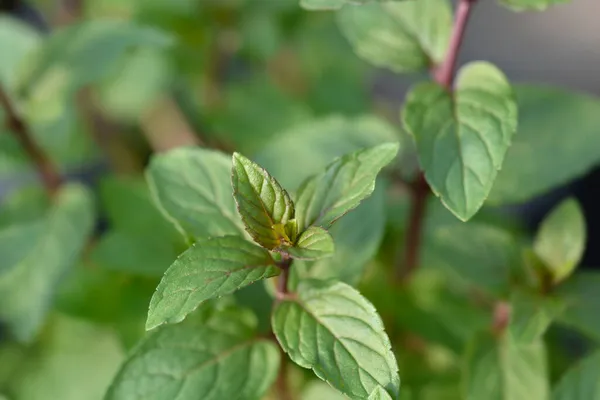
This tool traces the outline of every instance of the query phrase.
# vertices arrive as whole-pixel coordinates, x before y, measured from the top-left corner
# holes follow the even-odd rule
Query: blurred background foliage
[[[58,201],[52,203],[36,188],[34,166],[4,124],[0,125],[0,283],[0,304],[0,391],[13,400],[99,400],[127,351],[142,337],[148,302],[164,270],[189,244],[155,207],[143,173],[151,154],[184,145],[198,145],[246,154],[268,169],[286,187],[294,187],[337,155],[390,140],[401,140],[403,153],[379,183],[373,196],[331,230],[338,250],[335,259],[296,263],[293,277],[335,277],[359,287],[380,311],[398,354],[404,391],[421,400],[458,398],[459,356],[472,332],[490,324],[489,298],[508,294],[510,288],[521,285],[530,228],[557,198],[530,201],[587,173],[600,161],[600,100],[557,88],[517,87],[521,118],[519,130],[486,208],[466,225],[457,220],[433,198],[430,202],[422,251],[423,265],[407,290],[395,290],[389,277],[401,251],[409,198],[400,181],[413,175],[416,165],[412,144],[399,127],[397,109],[407,83],[426,78],[420,73],[392,81],[388,72],[372,68],[358,58],[336,24],[334,12],[313,13],[302,10],[296,0],[41,0],[2,2],[0,18],[0,82],[31,129],[34,138],[70,183]],[[600,309],[599,297],[592,288],[596,277],[571,281],[562,290],[577,298],[571,313],[547,335],[553,381],[588,348],[589,340],[600,340],[600,323],[587,317]],[[269,282],[242,290],[237,300],[256,311],[262,331],[268,330]],[[290,374],[303,400],[336,399],[325,384],[308,380],[304,371],[293,369]],[[44,262],[42,274],[26,267],[18,277],[1,275],[23,256]],[[596,222],[588,217],[589,233],[597,230]],[[580,327],[585,336],[566,326]]]

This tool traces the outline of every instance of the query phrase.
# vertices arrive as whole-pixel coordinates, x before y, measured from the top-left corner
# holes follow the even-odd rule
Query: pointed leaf
[[[167,271],[158,286],[150,304],[146,326],[147,331],[165,323],[175,323],[180,322],[200,305],[207,300],[229,294],[256,281],[278,275],[279,271],[274,262],[269,252],[237,236],[227,236],[200,240],[181,255],[177,259]]]
[[[399,0],[300,0],[300,5],[304,8],[310,10],[333,10],[338,9],[342,7],[347,4],[355,5],[358,4],[366,4],[375,1],[383,2],[388,1],[401,1]]]
[[[534,244],[534,250],[536,254],[543,262],[548,269],[555,283],[562,281],[570,275],[582,258],[586,241],[586,229],[584,215],[577,201],[572,198],[564,201],[552,210],[550,214],[544,219],[536,236]]]
[[[428,69],[430,65],[435,65],[443,60],[448,46],[452,23],[452,14],[450,3],[446,0],[420,0],[416,1],[371,3],[362,7],[345,7],[338,12],[338,21],[342,32],[351,43],[356,53],[368,62],[380,67],[386,67],[397,72],[404,72],[424,70]]]
[[[563,305],[560,301],[547,297],[536,296],[523,292],[516,291],[512,294],[510,303],[512,311],[511,320],[509,327],[509,332],[515,341],[521,343],[530,343],[540,339],[546,331],[550,325],[558,316],[563,309]]]
[[[416,86],[407,97],[403,113],[403,121],[406,128],[415,138],[421,165],[425,172],[426,179],[434,192],[448,208],[460,219],[465,221],[471,218],[483,204],[491,189],[516,129],[517,121],[517,110],[511,87],[502,72],[488,62],[470,63],[459,71],[454,94],[449,93],[444,87],[434,83],[423,83]]]
[[[300,231],[314,225],[327,228],[343,215],[357,207],[363,200],[371,195],[375,187],[375,180],[381,169],[391,162],[397,154],[399,147],[399,143],[387,143],[381,145],[353,152],[337,159],[328,165],[324,171],[305,180],[298,190],[296,205],[296,217]]]
[[[243,224],[236,214],[234,200],[231,195],[230,176],[230,158],[219,152],[198,148],[179,148],[165,153],[154,155],[146,172],[146,177],[154,199],[165,216],[174,223],[181,232],[193,238],[197,239],[209,236],[216,236],[238,234],[244,234]]]
[[[128,400],[136,398],[150,400],[198,400],[219,400],[230,399],[251,400],[260,399],[276,378],[280,360],[278,348],[270,340],[255,338],[255,317],[241,310],[228,308],[220,310],[198,310],[202,315],[194,315],[181,324],[164,326],[146,336],[134,350],[117,375],[106,396],[106,400]]]
[[[468,400],[478,400],[482,399],[491,400],[544,400],[548,398],[549,393],[545,350],[543,342],[537,341],[527,344],[518,344],[508,335],[504,337],[496,337],[486,333],[476,337],[468,349],[463,377],[464,381],[464,398]]]
[[[596,352],[586,357],[568,370],[564,376],[560,380],[554,389],[552,395],[552,400],[594,400],[600,398],[600,352]]]
[[[268,172],[239,153],[233,154],[232,184],[238,211],[245,225],[247,231],[256,242],[268,249],[272,249],[279,246],[285,239],[278,234],[274,226],[278,224],[286,224],[294,215],[294,205],[288,194]]]
[[[577,329],[600,343],[600,319],[598,318],[600,307],[600,296],[598,296],[598,289],[600,286],[600,273],[588,271],[576,274],[556,288],[556,293],[558,298],[565,303],[565,311],[560,315],[559,320],[567,325]]]
[[[272,317],[273,330],[281,346],[294,362],[304,368],[311,368],[317,376],[353,399],[367,400],[372,391],[381,386],[394,398],[398,397],[400,382],[396,361],[381,320],[373,306],[353,288],[343,283],[333,282],[304,281],[299,285],[297,295],[289,298],[277,304]]]
[[[34,337],[43,323],[57,286],[64,273],[71,268],[81,253],[93,228],[94,216],[94,207],[92,195],[84,186],[69,184],[60,189],[52,206],[41,220],[19,225],[14,225],[0,231],[0,300],[0,321],[8,326],[10,332],[19,340],[28,341]]]
[[[393,399],[387,391],[385,391],[382,387],[378,387],[369,395],[368,400],[393,400]]]
[[[282,251],[289,253],[294,259],[313,260],[332,256],[335,250],[333,239],[327,231],[319,227],[313,227],[309,227],[309,228],[301,234],[295,246],[282,249]]]

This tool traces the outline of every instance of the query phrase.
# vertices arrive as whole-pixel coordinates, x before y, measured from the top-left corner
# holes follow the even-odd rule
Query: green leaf
[[[369,4],[362,7],[346,7],[338,12],[338,22],[343,33],[353,46],[356,53],[368,62],[380,67],[386,67],[397,72],[407,72],[425,70],[431,66],[439,63],[443,60],[448,46],[452,25],[452,14],[450,3],[446,0],[421,0],[416,1],[377,3]]]
[[[301,400],[346,400],[349,398],[322,381],[313,381],[308,384],[302,393]]]
[[[138,236],[129,234],[115,230],[104,234],[94,247],[90,255],[90,259],[92,263],[102,268],[110,270],[127,272],[133,274],[154,277],[161,277],[178,254],[171,243],[165,242],[159,238],[153,238],[150,236]]]
[[[600,124],[600,100],[595,97],[554,87],[538,85],[515,85],[514,89],[518,103],[519,115],[518,131],[508,152],[502,169],[499,173],[487,203],[496,205],[522,203],[585,174],[600,162],[600,139],[597,128]]]
[[[549,7],[555,5],[561,4],[565,4],[569,2],[569,0],[500,0],[500,3],[508,8],[518,12],[523,11],[541,11],[545,10]]]
[[[389,393],[379,386],[369,395],[368,400],[393,400]]]
[[[310,10],[325,10],[338,9],[346,5],[365,4],[374,1],[384,2],[387,1],[399,1],[397,0],[300,0],[300,5],[304,8]]]
[[[269,252],[237,236],[227,236],[200,240],[181,255],[177,259],[166,272],[150,302],[146,329],[149,330],[165,323],[175,323],[180,322],[190,313],[207,300],[229,294],[256,281],[278,275],[279,270]]]
[[[279,224],[285,225],[288,221],[294,217],[294,205],[288,194],[272,176],[264,169],[238,153],[233,153],[232,184],[238,211],[246,227],[247,231],[257,243],[268,249],[275,249],[287,240],[279,234],[274,227]]]
[[[21,64],[17,88],[18,92],[26,97],[32,96],[37,101],[41,100],[50,101],[52,93],[59,98],[72,92],[83,85],[97,81],[109,75],[115,63],[129,50],[141,47],[164,47],[171,44],[173,38],[164,32],[129,21],[107,20],[86,21],[55,31],[49,39]]]
[[[341,282],[326,283],[314,281],[305,281],[300,284],[296,295],[277,304],[272,317],[273,330],[281,346],[294,362],[304,368],[311,368],[317,376],[353,399],[367,399],[372,391],[381,386],[394,398],[398,397],[400,382],[396,361],[381,320],[373,306],[353,288]]]
[[[348,212],[357,207],[363,200],[371,195],[375,187],[375,180],[381,169],[391,162],[398,152],[399,143],[387,143],[381,145],[351,153],[337,159],[328,165],[324,171],[305,180],[298,190],[296,197],[296,217],[300,231],[314,225],[328,228],[338,219]]]
[[[308,122],[286,132],[275,139],[257,155],[257,161],[271,172],[276,179],[286,187],[297,188],[308,175],[317,174],[330,163],[332,159],[360,149],[398,140],[399,134],[392,125],[381,119],[371,116],[348,118],[334,116]],[[364,201],[354,210],[329,229],[335,243],[336,251],[334,257],[315,261],[295,261],[291,276],[300,275],[304,278],[314,277],[320,279],[333,278],[355,285],[363,272],[365,266],[377,252],[383,236],[385,225],[385,181],[380,177],[372,196]],[[281,164],[281,154],[286,154],[286,164]],[[297,168],[288,168],[287,164],[297,166]],[[288,152],[291,147],[295,152]]]
[[[218,236],[236,234],[243,234],[244,230],[241,220],[236,215],[234,199],[231,194],[230,178],[231,170],[229,157],[219,152],[197,148],[179,148],[166,153],[154,155],[146,172],[149,186],[154,198],[167,218],[172,221],[181,232],[196,239],[208,236]]]
[[[509,287],[511,275],[511,267],[517,263],[520,252],[514,237],[511,232],[492,225],[473,221],[466,224],[454,220],[456,223],[444,224],[429,223],[425,233],[422,254],[422,265],[444,271],[449,279],[462,285],[474,286],[495,294],[500,294],[506,291]]]
[[[12,374],[6,388],[6,393],[13,399],[42,400],[80,400],[84,399],[101,400],[125,356],[124,352],[113,332],[90,323],[60,315],[54,315],[36,344],[26,350],[24,359],[19,363],[12,366]]]
[[[25,23],[3,14],[0,18],[0,52],[4,55],[0,63],[0,82],[6,87],[11,87],[19,65],[27,54],[35,49],[41,41],[39,33]]]
[[[440,197],[444,205],[463,221],[470,219],[479,209],[489,194],[517,126],[517,108],[510,85],[501,71],[491,64],[482,61],[465,65],[457,75],[455,93],[451,93],[445,88],[435,83],[420,83],[408,94],[402,115],[405,128],[414,136],[421,164],[428,182],[435,194]]]
[[[584,272],[576,274],[556,288],[556,294],[558,298],[566,304],[564,312],[560,316],[560,321],[569,326],[574,327],[600,343],[600,321],[597,317],[600,311],[600,298],[598,295],[598,289],[600,286],[600,274],[593,272]]]
[[[586,232],[585,219],[581,208],[575,199],[571,198],[564,201],[554,208],[542,223],[534,241],[534,252],[543,261],[555,283],[562,281],[571,275],[583,256],[586,240]]]
[[[199,315],[195,315],[181,324],[165,326],[150,333],[134,350],[117,375],[106,396],[106,400],[129,400],[133,398],[141,398],[149,400],[186,399],[218,400],[229,399],[254,400],[262,397],[276,378],[280,361],[279,352],[276,345],[268,339],[255,337],[255,319],[253,315],[242,310],[230,308],[211,310],[204,306]]]
[[[464,381],[464,398],[470,400],[501,400],[505,399],[516,400],[544,400],[548,398],[549,392],[546,362],[546,355],[543,342],[537,341],[530,344],[520,344],[514,341],[509,335],[504,337],[495,337],[489,334],[482,334],[475,338],[468,349],[463,377]]]
[[[537,296],[523,292],[516,291],[512,294],[510,303],[512,311],[511,319],[509,327],[509,332],[515,341],[521,343],[530,343],[540,339],[550,325],[558,316],[563,309],[563,304],[552,298]]]
[[[44,321],[47,312],[51,305],[56,286],[64,274],[76,261],[82,251],[93,228],[94,216],[93,200],[90,192],[82,186],[68,184],[61,189],[47,214],[42,220],[6,228],[0,232],[0,252],[2,256],[0,263],[0,298],[4,299],[0,304],[0,321],[8,325],[10,331],[18,340],[29,341],[34,338]]]
[[[329,257],[333,255],[335,250],[333,239],[327,231],[319,227],[310,227],[301,234],[297,242],[294,246],[281,249],[282,251],[290,254],[294,259],[313,260]]]
[[[552,393],[552,400],[583,400],[596,399],[600,398],[600,352],[597,351],[589,355],[568,370],[564,376],[560,380]]]

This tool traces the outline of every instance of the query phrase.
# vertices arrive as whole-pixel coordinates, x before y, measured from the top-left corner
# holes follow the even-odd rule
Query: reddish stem
[[[452,85],[458,54],[463,41],[465,30],[474,5],[477,0],[460,0],[457,6],[455,18],[448,51],[445,59],[435,70],[433,74],[436,82],[450,89]]]
[[[398,270],[399,276],[403,281],[410,276],[419,265],[419,253],[427,198],[430,192],[429,187],[426,181],[424,174],[420,173],[412,185],[412,203],[410,212],[409,223],[406,233],[406,240],[404,252],[404,259]],[[456,14],[455,18],[448,51],[445,60],[437,67],[432,70],[432,76],[435,81],[450,90],[452,86],[455,68],[459,51],[462,44],[467,23],[469,19],[473,6],[477,0],[460,0],[456,10]]]
[[[492,325],[492,331],[496,336],[500,336],[504,333],[510,322],[512,311],[510,304],[502,301],[496,304],[494,311]]]
[[[44,186],[51,197],[56,193],[62,182],[62,180],[55,166],[52,162],[34,140],[32,135],[28,127],[18,114],[5,90],[0,85],[0,106],[4,109],[7,127],[19,142],[24,150],[35,164],[39,175]]]
[[[279,277],[277,284],[277,291],[276,295],[278,299],[282,299],[286,297],[289,292],[288,289],[288,285],[290,272],[290,268],[293,260],[290,256],[286,254],[282,254],[282,260],[276,264],[283,271]]]

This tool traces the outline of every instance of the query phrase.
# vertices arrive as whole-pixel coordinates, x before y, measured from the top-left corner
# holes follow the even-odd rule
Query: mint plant
[[[593,214],[572,194],[558,196],[535,228],[528,228],[511,206],[536,203],[536,199],[583,176],[600,163],[600,99],[551,85],[514,83],[498,66],[486,60],[457,63],[479,0],[422,0],[63,1],[58,8],[34,0],[0,5],[0,104],[0,400],[437,400],[505,399],[518,400],[597,399],[599,395],[600,274],[587,264]],[[369,90],[376,68],[406,75],[412,84],[398,106]],[[563,0],[499,0],[499,5],[514,11],[541,11]]]

